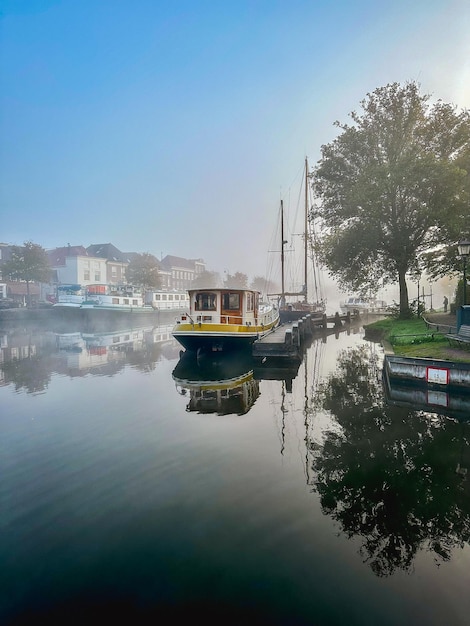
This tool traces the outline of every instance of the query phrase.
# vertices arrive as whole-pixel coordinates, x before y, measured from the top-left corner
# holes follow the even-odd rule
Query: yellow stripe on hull
[[[256,334],[265,332],[274,327],[278,320],[266,326],[231,325],[223,324],[195,323],[179,323],[174,329],[175,333],[197,332],[224,335],[229,335],[241,333]]]

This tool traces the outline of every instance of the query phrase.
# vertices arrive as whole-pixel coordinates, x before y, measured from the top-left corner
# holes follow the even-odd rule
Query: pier
[[[334,316],[320,315],[322,316],[308,314],[300,319],[283,323],[266,336],[255,341],[252,346],[252,354],[254,358],[265,360],[266,358],[298,362],[302,360],[303,352],[309,340],[316,334],[332,334],[345,329],[361,319],[360,315],[348,313],[341,316],[338,312]]]

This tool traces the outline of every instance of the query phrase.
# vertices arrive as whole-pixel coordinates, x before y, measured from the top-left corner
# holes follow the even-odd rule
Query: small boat
[[[209,288],[207,289],[189,289],[189,311],[183,314],[177,321],[172,332],[173,337],[187,350],[198,353],[205,352],[224,352],[247,348],[257,339],[263,337],[274,329],[279,323],[279,311],[272,302],[260,302],[260,292],[248,289]]]
[[[348,296],[344,301],[340,302],[340,308],[343,313],[353,312],[376,314],[382,314],[387,312],[388,305],[384,300],[371,297],[364,297],[356,295]]]

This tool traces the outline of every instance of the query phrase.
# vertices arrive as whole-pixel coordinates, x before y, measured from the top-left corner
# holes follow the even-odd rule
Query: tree
[[[129,283],[147,289],[158,289],[161,285],[161,281],[158,272],[159,263],[156,257],[149,253],[144,253],[136,256],[129,264],[126,270],[126,277]]]
[[[196,278],[192,281],[191,286],[193,288],[215,288],[219,286],[221,281],[220,276],[217,272],[214,272],[206,270],[196,276]]]
[[[224,287],[226,288],[239,289],[243,289],[247,288],[248,282],[248,276],[245,274],[237,271],[234,275],[226,274],[226,278],[224,282]]]
[[[41,246],[30,241],[26,241],[23,246],[12,246],[11,253],[11,259],[2,265],[2,275],[12,280],[26,281],[27,299],[28,305],[31,305],[30,286],[30,282],[49,282],[51,275],[51,270],[49,260],[46,251]]]
[[[279,291],[279,287],[273,282],[261,276],[255,276],[251,283],[251,288],[260,292],[265,295]]]
[[[456,270],[455,251],[456,243],[468,227],[468,208],[470,180],[470,116],[468,111],[457,112],[455,107],[440,101],[431,106],[427,95],[420,95],[418,85],[412,81],[404,86],[393,83],[369,93],[361,103],[363,114],[352,112],[353,125],[334,123],[342,131],[332,143],[322,146],[322,156],[315,169],[313,187],[321,203],[312,209],[310,219],[320,223],[318,251],[321,260],[342,287],[363,293],[369,291],[375,292],[379,284],[400,283],[400,317],[406,317],[410,314],[406,278],[419,276],[425,268],[434,276]],[[441,263],[444,258],[449,259],[446,267]]]

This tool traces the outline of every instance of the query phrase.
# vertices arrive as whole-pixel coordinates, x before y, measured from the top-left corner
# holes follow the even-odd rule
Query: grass
[[[408,320],[401,320],[386,318],[367,325],[367,331],[388,341],[391,345],[395,354],[415,358],[427,358],[461,362],[470,362],[470,350],[455,348],[450,345],[444,334],[428,328],[423,320],[419,318],[415,318]]]

